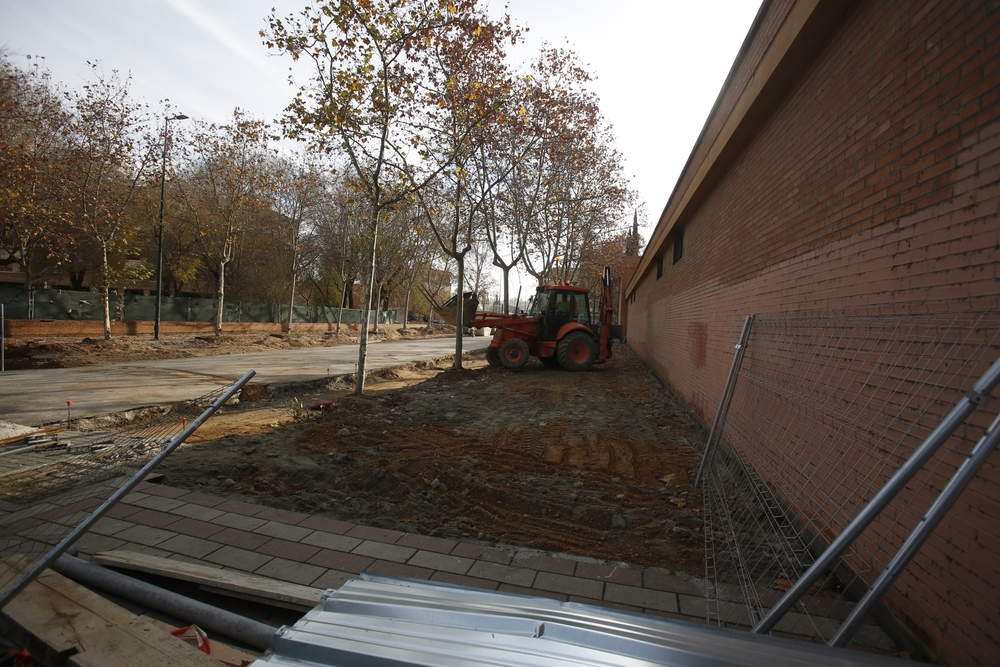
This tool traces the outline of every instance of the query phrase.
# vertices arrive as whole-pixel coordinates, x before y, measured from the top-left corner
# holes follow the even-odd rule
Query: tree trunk
[[[509,314],[509,275],[510,267],[505,266],[502,267],[503,279],[503,314]]]
[[[339,335],[341,327],[344,305],[346,294],[346,281],[345,281],[341,296],[340,304],[338,310],[337,322],[336,329],[336,333]]]
[[[222,325],[224,309],[225,277],[225,261],[219,261],[219,276],[217,302],[218,300],[215,327],[215,336],[222,336]]]
[[[405,332],[408,328],[408,321],[409,307],[411,292],[412,288],[408,288],[406,292],[405,305],[404,307],[403,324],[402,328]]]
[[[355,391],[355,395],[362,395],[364,390],[367,352],[369,315],[371,307],[372,290],[374,286],[379,212],[375,211],[371,242],[370,269],[368,278],[365,287],[364,307],[362,311],[362,318],[360,330],[359,357]]]
[[[295,284],[296,280],[295,271],[293,268],[292,277],[291,292],[289,304],[289,311],[285,328],[285,332],[290,332],[293,318],[293,314],[295,293]]]
[[[110,340],[111,336],[110,306],[109,297],[108,274],[108,262],[107,247],[102,245],[102,270],[103,282],[102,290],[103,308],[103,318],[104,336],[105,340]]]
[[[348,283],[345,283],[345,289],[347,296],[347,304],[349,309],[356,309],[357,306],[354,294],[353,287],[356,281],[352,278]]]
[[[464,254],[460,254],[456,257],[458,278],[458,295],[456,301],[456,341],[454,363],[454,367],[457,371],[462,369],[464,314]]]
[[[288,318],[285,328],[285,332],[290,332],[293,319],[293,315],[295,294],[297,268],[298,250],[298,245],[296,241],[297,237],[297,229],[291,242],[292,252],[291,283]]]
[[[81,291],[83,287],[83,283],[85,278],[86,269],[78,271],[69,271],[68,273],[70,280],[72,290],[77,291]]]
[[[373,332],[378,334],[379,328],[379,317],[381,310],[382,286],[381,282],[378,286],[377,297],[375,300],[375,310],[374,327]]]

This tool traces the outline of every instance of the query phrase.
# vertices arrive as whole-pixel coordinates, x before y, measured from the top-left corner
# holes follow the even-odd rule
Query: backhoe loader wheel
[[[486,354],[486,358],[488,362],[491,367],[498,367],[502,365],[501,359],[499,355],[498,348],[490,347],[487,348]]]
[[[560,368],[559,362],[556,356],[554,355],[547,357],[539,357],[540,361],[548,368]]]
[[[567,335],[558,343],[556,355],[563,369],[576,372],[588,370],[593,364],[597,355],[597,346],[592,336],[581,331],[576,331]]]
[[[529,356],[529,350],[527,345],[523,340],[516,338],[512,338],[502,343],[499,349],[499,357],[504,367],[513,370],[521,368],[527,363]]]

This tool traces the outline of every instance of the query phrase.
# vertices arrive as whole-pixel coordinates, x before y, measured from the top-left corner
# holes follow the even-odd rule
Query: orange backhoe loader
[[[605,266],[601,301],[596,320],[592,318],[588,289],[568,284],[539,286],[529,303],[527,312],[512,314],[489,312],[474,312],[479,302],[474,297],[466,299],[463,306],[464,319],[468,328],[490,328],[495,332],[487,353],[487,359],[491,365],[515,369],[523,367],[531,356],[536,356],[546,365],[572,371],[586,371],[595,363],[607,360],[612,356],[612,341],[621,338],[621,326],[612,324],[613,315],[610,268]],[[454,299],[442,307],[442,314],[455,321]]]

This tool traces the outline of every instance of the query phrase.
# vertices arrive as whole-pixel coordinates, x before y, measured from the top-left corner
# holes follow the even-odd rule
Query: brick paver
[[[374,559],[353,554],[344,553],[326,549],[324,549],[319,552],[307,560],[308,563],[319,566],[331,569],[354,573],[359,573],[363,571],[376,560]]]
[[[326,572],[325,568],[311,565],[298,561],[281,558],[274,558],[256,570],[255,574],[307,586],[318,579]]]
[[[446,554],[450,553],[458,544],[458,540],[446,539],[421,535],[408,533],[395,542],[397,545],[410,547],[421,550],[441,553]]]
[[[212,523],[247,531],[251,531],[267,523],[265,519],[259,519],[239,514],[231,513],[225,513],[211,520]]]
[[[121,549],[218,567],[233,568],[284,581],[325,589],[338,587],[364,571],[592,604],[703,622],[706,606],[701,588],[689,578],[661,568],[643,568],[542,552],[536,549],[514,549],[353,524],[326,517],[274,509],[217,496],[144,483],[111,511],[77,544],[85,554]],[[48,521],[68,520],[85,507],[47,507]],[[37,517],[27,519],[14,531],[19,538],[31,538],[31,531],[44,530],[44,523]]]
[[[273,539],[256,549],[258,552],[299,562],[304,562],[320,551],[320,547],[313,546],[279,539]]]
[[[158,484],[142,483],[136,490],[150,495],[155,495],[167,498],[175,498],[189,494],[188,490]]]
[[[213,507],[225,503],[226,499],[217,496],[195,492],[191,492],[179,497],[186,502],[207,507]]]
[[[296,512],[271,508],[267,508],[254,515],[255,517],[288,524],[295,525],[309,518],[309,515]]]
[[[500,586],[499,582],[460,575],[447,572],[437,571],[431,576],[431,580],[450,584],[461,585],[491,590],[495,590]]]
[[[170,498],[166,498],[159,496],[148,496],[131,504],[141,507],[166,512],[185,504],[184,501]]]
[[[248,516],[252,516],[264,510],[264,507],[234,500],[228,500],[214,507],[221,511],[234,513]]]
[[[428,579],[434,574],[433,570],[413,566],[379,559],[366,568],[367,571],[382,574],[420,579]]]
[[[348,536],[358,538],[364,540],[369,540],[383,542],[391,544],[395,542],[405,534],[401,532],[393,530],[357,525],[346,533]]]
[[[475,562],[475,560],[467,558],[421,550],[416,552],[407,562],[408,564],[440,571],[461,575],[466,574]]]
[[[317,530],[302,538],[301,542],[307,544],[323,548],[346,552],[351,551],[364,541],[363,540],[342,535],[333,534]]]
[[[512,563],[514,565],[531,569],[565,575],[573,575],[577,566],[577,562],[569,559],[537,555],[538,554],[519,554],[514,555]]]
[[[455,555],[490,562],[502,564],[509,564],[513,558],[514,552],[510,549],[486,547],[469,543],[461,542],[450,552]]]
[[[699,596],[703,597],[703,590],[686,578],[668,573],[658,568],[647,568],[643,574],[643,583],[644,587],[658,590],[669,591],[695,596]]]
[[[105,516],[98,521],[91,529],[90,532],[102,535],[111,536],[116,533],[136,525],[132,522]]]
[[[215,543],[187,535],[177,535],[158,544],[158,548],[199,559],[223,547],[219,544]]]
[[[604,584],[602,582],[545,572],[539,572],[534,583],[534,588],[545,591],[561,593],[595,599],[601,599],[603,595]]]
[[[205,521],[209,521],[226,513],[218,510],[196,504],[187,502],[186,503],[170,511],[171,513],[185,517]]]
[[[228,545],[246,549],[254,550],[271,540],[269,536],[256,534],[232,528],[227,528],[209,537],[212,541],[219,542]]]
[[[182,518],[170,524],[170,529],[179,533],[199,538],[208,538],[226,529],[224,526],[192,518]]]
[[[674,593],[612,583],[608,583],[605,587],[604,600],[617,603],[643,608],[648,608],[675,613],[679,611],[677,603],[677,595]]]
[[[253,530],[256,533],[286,540],[295,541],[300,540],[313,532],[313,529],[295,526],[282,523],[272,520]],[[259,515],[253,518],[261,518]]]
[[[131,516],[130,521],[143,525],[161,528],[165,528],[181,520],[181,517],[170,513],[151,509],[144,509]]]
[[[400,563],[405,563],[416,553],[416,549],[394,545],[376,541],[366,540],[353,549],[352,553],[379,559],[387,560]]]
[[[311,516],[297,525],[330,533],[342,535],[353,528],[355,524],[349,523],[326,517],[316,516]]]
[[[205,557],[205,560],[228,567],[252,573],[274,558],[271,556],[231,546],[223,546]]]
[[[494,580],[504,583],[527,587],[531,587],[537,573],[533,570],[484,561],[477,561],[468,572],[468,576]]]
[[[598,564],[582,562],[577,565],[575,575],[579,577],[634,586],[642,586],[642,570],[607,564]]]
[[[177,533],[161,529],[139,525],[134,525],[133,527],[126,529],[115,534],[115,538],[138,543],[147,546],[156,546],[157,544],[177,535]]]

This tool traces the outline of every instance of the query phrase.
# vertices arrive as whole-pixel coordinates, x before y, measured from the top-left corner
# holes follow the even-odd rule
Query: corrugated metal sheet
[[[280,629],[273,643],[273,653],[254,662],[252,667],[355,666],[375,667],[436,666],[623,666],[656,665],[691,666],[721,665],[773,667],[809,665],[813,667],[856,665],[906,665],[905,661],[806,643],[566,602],[421,581],[364,575],[361,580],[349,581],[338,590],[326,592],[319,605],[293,626]]]

